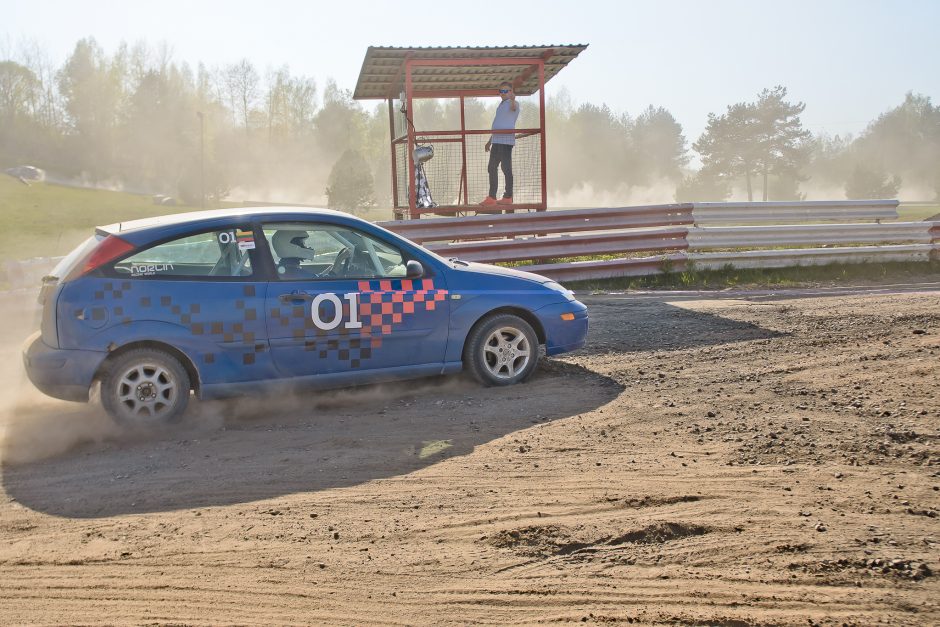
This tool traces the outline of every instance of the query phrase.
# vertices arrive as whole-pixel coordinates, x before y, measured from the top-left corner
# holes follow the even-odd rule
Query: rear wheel
[[[154,349],[136,349],[119,356],[110,366],[101,380],[100,394],[103,407],[118,422],[138,426],[156,426],[173,422],[181,417],[188,403],[191,383],[187,372],[177,359],[168,353]]]
[[[537,335],[529,323],[517,316],[509,314],[500,314],[484,319],[475,326],[467,340],[464,357],[465,366],[478,381],[489,386],[501,386],[510,385],[526,380],[535,370],[539,356]]]

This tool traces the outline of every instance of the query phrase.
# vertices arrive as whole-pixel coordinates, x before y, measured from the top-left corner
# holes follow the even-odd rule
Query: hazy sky
[[[708,112],[722,112],[729,103],[753,98],[761,88],[784,84],[794,99],[808,103],[803,122],[814,132],[857,132],[880,113],[900,103],[909,89],[940,101],[940,0],[792,0],[771,2],[758,0],[566,1],[459,2],[443,0],[425,2],[242,0],[208,1],[0,0],[0,53],[24,40],[39,42],[57,64],[64,60],[79,38],[92,36],[110,53],[122,41],[168,42],[176,60],[221,65],[247,57],[262,70],[287,64],[295,74],[311,75],[322,85],[331,76],[343,87],[353,89],[367,46],[499,45],[585,43],[591,46],[549,84],[549,95],[565,85],[576,102],[608,103],[613,109],[635,114],[651,103],[669,108],[684,127],[690,142],[703,131]]]

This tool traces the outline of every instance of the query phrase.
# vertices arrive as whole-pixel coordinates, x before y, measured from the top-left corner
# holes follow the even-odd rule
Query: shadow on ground
[[[604,406],[623,390],[619,384],[586,368],[555,360],[546,360],[537,376],[526,385],[485,389],[459,376],[288,397],[242,399],[226,402],[194,403],[184,424],[160,433],[139,434],[119,429],[94,405],[78,405],[37,399],[13,411],[3,439],[3,486],[8,496],[31,509],[61,516],[89,518],[232,504],[349,486],[373,480],[401,476],[451,457],[470,454],[475,447],[536,424],[568,418]],[[589,297],[591,329],[583,355],[669,350],[775,338],[782,334],[734,319],[670,304],[668,293],[661,298],[628,299]]]
[[[609,379],[577,366],[548,360],[530,383],[504,388],[482,388],[460,376],[297,396],[194,404],[185,422],[172,430],[149,434],[114,432],[97,407],[56,403],[30,408],[7,426],[5,461],[2,480],[7,495],[30,509],[59,516],[89,518],[224,505],[272,498],[291,493],[326,490],[409,473],[449,458],[469,454],[477,446],[535,424],[568,418],[606,404],[620,393],[623,388]],[[39,461],[10,463],[29,446],[40,446],[45,433],[49,438],[66,429],[78,437],[83,426],[89,428],[85,442],[60,455]]]
[[[673,298],[666,293],[660,298],[619,298],[615,296],[589,297],[584,299],[588,305],[591,318],[591,330],[588,343],[581,353],[624,352],[639,352],[663,350],[680,350],[699,347],[775,338],[785,334],[749,323],[718,315],[678,306],[665,301]]]

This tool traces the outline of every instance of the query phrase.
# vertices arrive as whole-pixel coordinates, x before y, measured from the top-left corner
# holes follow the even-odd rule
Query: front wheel
[[[101,380],[101,401],[104,408],[117,422],[143,427],[157,426],[175,421],[181,417],[188,403],[191,383],[188,373],[176,358],[163,351],[152,349],[136,349],[121,355],[111,364]]]
[[[539,357],[537,336],[530,324],[518,316],[506,314],[486,318],[475,326],[467,340],[464,357],[465,366],[478,381],[488,386],[500,386],[511,385],[525,380],[534,372]]]

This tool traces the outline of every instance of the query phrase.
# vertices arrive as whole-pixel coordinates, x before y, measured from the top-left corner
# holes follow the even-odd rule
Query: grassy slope
[[[94,226],[173,212],[193,210],[187,207],[166,207],[153,205],[149,197],[110,191],[79,189],[39,183],[28,186],[9,176],[0,173],[0,222],[4,227],[0,233],[0,260],[21,259],[64,255],[81,241],[91,235]]]
[[[906,206],[902,205],[898,210],[899,217],[898,221],[919,221],[924,220],[940,213],[940,203],[933,205],[928,205]]]
[[[0,261],[64,255],[90,235],[95,226],[163,214],[199,210],[194,207],[181,206],[171,207],[152,205],[151,197],[111,191],[83,189],[40,183],[25,185],[14,178],[0,172],[0,222],[4,227],[0,233]],[[391,210],[376,210],[363,217],[372,220],[391,220]],[[242,206],[237,202],[223,202],[221,206],[230,207]]]

